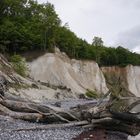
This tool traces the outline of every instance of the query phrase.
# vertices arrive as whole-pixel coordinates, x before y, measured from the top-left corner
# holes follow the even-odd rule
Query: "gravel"
[[[61,103],[61,108],[66,109],[70,109],[68,108],[74,107],[78,105],[81,105],[87,103],[97,103],[98,101],[99,100],[94,100],[80,99],[69,99],[65,100],[58,100],[54,101],[56,100],[50,101],[52,100],[44,102],[44,104],[51,104],[55,105],[55,103]]]
[[[43,124],[31,123],[24,121],[19,120],[15,120],[9,117],[0,116],[0,140],[71,140],[79,135],[84,131],[88,131],[80,127],[61,128],[53,129],[42,130],[18,131],[13,131],[11,130],[22,128],[37,126],[41,125]],[[126,135],[120,134],[115,132],[115,133],[110,132],[108,136],[107,135],[107,140],[125,140],[127,139],[123,137]]]
[[[29,127],[33,127],[38,126],[43,124],[34,123],[30,123],[25,121],[19,120],[15,120],[9,117],[0,116],[0,140],[70,140],[80,134],[84,129],[80,127],[61,128],[55,129],[42,130],[26,131],[10,131],[14,129],[26,128],[27,126]],[[60,101],[62,106],[62,108],[67,109],[71,107],[78,105],[76,104],[81,104],[88,101],[80,100],[66,100],[64,101]],[[53,104],[57,101],[49,101],[51,102],[47,102],[47,104]],[[91,102],[90,100],[89,102]]]
[[[3,116],[0,115],[0,140],[70,140],[76,137],[84,131],[88,131],[80,127],[61,128],[53,129],[42,130],[18,131],[12,131],[10,130],[17,129],[31,127],[33,127],[38,126],[43,124],[34,123],[30,123],[25,121],[20,120],[16,120],[9,117]],[[65,101],[61,101],[61,106],[66,109],[67,109],[74,106],[78,104],[82,104],[86,102],[90,102],[92,101],[78,100],[72,100],[68,101],[69,100]],[[108,140],[125,140],[121,138],[122,134],[120,135],[114,133],[110,133],[109,137],[108,135]],[[135,137],[129,137],[129,140],[139,140],[140,138],[139,136],[138,139],[135,139]],[[56,102],[51,102],[49,103],[53,104]]]
[[[64,128],[52,129],[45,130],[23,131],[10,131],[12,130],[22,128],[37,126],[38,126],[43,124],[31,123],[25,121],[17,120],[12,119],[9,117],[0,116],[0,140],[69,140],[78,135],[83,131],[83,129],[79,127]]]

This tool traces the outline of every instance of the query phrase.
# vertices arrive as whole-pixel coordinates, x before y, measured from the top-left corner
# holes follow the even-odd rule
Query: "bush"
[[[23,58],[19,55],[13,55],[10,59],[10,61],[12,64],[15,71],[20,75],[24,77],[26,76],[27,69],[25,59]]]
[[[97,92],[95,91],[94,91],[87,89],[86,95],[87,97],[96,99],[100,97],[99,96]]]

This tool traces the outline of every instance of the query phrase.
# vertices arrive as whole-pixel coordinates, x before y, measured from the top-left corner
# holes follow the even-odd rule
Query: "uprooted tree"
[[[7,92],[5,92],[5,88],[7,85],[4,78],[1,77],[0,84],[1,87],[0,92],[1,93],[0,98],[0,114],[3,115],[7,115],[15,119],[20,119],[28,121],[37,122],[42,122],[47,123],[46,125],[34,127],[30,128],[13,130],[14,131],[28,130],[45,129],[46,129],[54,127],[60,127],[81,126],[87,128],[102,128],[110,130],[114,130],[124,132],[131,135],[137,135],[140,131],[140,99],[135,97],[122,97],[116,98],[106,101],[104,100],[106,96],[110,95],[110,91],[104,95],[105,96],[97,101],[99,102],[93,103],[88,103],[83,105],[79,105],[68,110],[66,110],[60,107],[58,107],[54,105],[48,105],[40,103],[36,103],[22,99],[18,97],[12,98],[10,95],[9,97]]]

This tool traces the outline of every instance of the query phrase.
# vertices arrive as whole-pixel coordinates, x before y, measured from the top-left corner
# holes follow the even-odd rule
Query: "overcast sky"
[[[121,45],[134,51],[140,52],[140,0],[48,0],[50,3],[54,4],[55,8],[55,9],[63,23],[63,24],[68,23],[70,29],[74,32],[80,37],[87,40],[90,44],[91,43],[94,36],[98,36],[102,38],[106,45],[112,46],[116,46]],[[37,0],[41,3],[43,2],[47,2],[47,0]]]

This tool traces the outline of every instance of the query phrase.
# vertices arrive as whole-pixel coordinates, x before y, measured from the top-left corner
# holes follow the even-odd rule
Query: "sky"
[[[63,24],[68,23],[69,27],[77,36],[86,40],[90,43],[91,43],[94,36],[97,36],[102,38],[104,42],[104,44],[108,46],[112,46],[116,47],[120,45],[133,51],[134,52],[139,52],[140,54],[140,0],[47,0],[51,3],[54,4],[55,8],[56,11],[62,21]],[[38,0],[39,3],[45,3],[48,1],[46,0]]]

